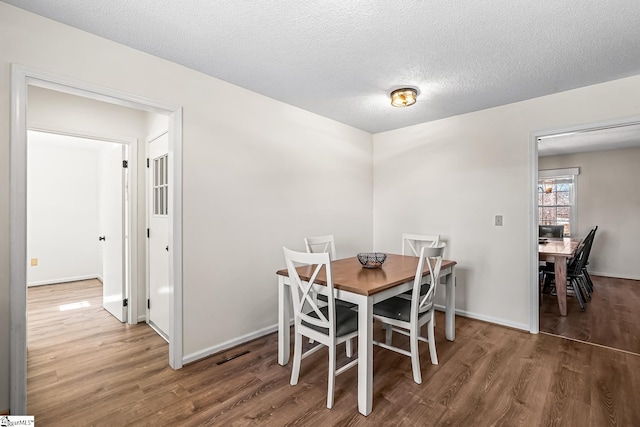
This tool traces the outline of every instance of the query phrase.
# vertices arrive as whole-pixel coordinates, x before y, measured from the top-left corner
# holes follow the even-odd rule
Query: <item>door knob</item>
[[[104,241],[106,240],[105,236],[100,236],[99,239],[99,241]]]
[[[169,251],[169,247],[167,245],[166,247],[166,251]]]

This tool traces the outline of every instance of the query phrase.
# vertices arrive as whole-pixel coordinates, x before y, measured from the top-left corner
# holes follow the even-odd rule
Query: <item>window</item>
[[[570,236],[575,232],[576,224],[576,178],[579,173],[579,168],[574,168],[570,169],[550,170],[539,171],[538,190],[538,211],[539,225],[564,225],[564,236]]]
[[[153,160],[153,214],[156,215],[166,216],[168,213],[168,155],[164,155]]]

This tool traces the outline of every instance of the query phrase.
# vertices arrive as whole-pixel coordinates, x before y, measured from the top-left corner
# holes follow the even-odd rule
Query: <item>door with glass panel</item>
[[[166,133],[148,143],[148,169],[147,178],[148,194],[147,213],[148,227],[147,231],[148,281],[147,322],[161,335],[169,341],[169,318],[170,298],[169,275],[169,253],[171,249],[168,242],[168,229],[170,222],[169,198],[168,167],[168,136]]]

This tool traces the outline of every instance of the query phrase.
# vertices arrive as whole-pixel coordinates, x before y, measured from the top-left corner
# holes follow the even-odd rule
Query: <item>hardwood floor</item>
[[[439,366],[430,365],[428,346],[421,343],[423,384],[413,383],[409,358],[380,348],[374,351],[374,403],[372,415],[365,417],[357,412],[357,369],[352,369],[337,378],[334,409],[326,409],[327,375],[327,352],[321,351],[303,360],[299,385],[289,386],[290,367],[277,365],[277,336],[272,334],[174,371],[168,367],[168,345],[145,324],[130,326],[121,324],[100,308],[101,288],[97,281],[29,288],[28,411],[40,426],[151,426],[168,425],[191,426],[243,426],[260,425],[283,426],[331,425],[338,426],[429,426],[434,425],[573,426],[640,426],[640,356],[541,334],[535,335],[462,317],[456,319],[456,342],[444,340],[444,317],[438,312],[436,332]],[[60,305],[84,302],[74,310],[60,311]],[[377,338],[382,339],[382,331],[376,327]],[[401,343],[404,337],[394,337],[394,343]],[[340,350],[341,363],[345,361],[344,351]]]
[[[640,354],[640,293],[640,281],[596,276],[591,276],[594,283],[594,291],[591,301],[587,301],[585,311],[581,312],[575,298],[567,297],[568,316],[564,317],[560,316],[556,297],[549,294],[544,294],[540,311],[540,330],[543,332]]]

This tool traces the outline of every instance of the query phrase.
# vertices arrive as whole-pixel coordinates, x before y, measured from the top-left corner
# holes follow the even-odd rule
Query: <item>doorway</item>
[[[10,219],[12,227],[10,233],[10,303],[11,308],[10,399],[10,409],[12,413],[26,413],[26,270],[26,244],[27,226],[26,221],[27,129],[27,88],[32,85],[87,98],[165,115],[169,122],[169,147],[171,154],[169,181],[175,189],[169,196],[169,203],[174,212],[170,226],[169,238],[172,249],[169,263],[170,309],[170,320],[171,340],[169,344],[169,365],[174,369],[180,369],[183,363],[182,348],[182,260],[181,198],[182,112],[180,107],[163,104],[152,100],[79,81],[19,66],[14,64],[12,68],[11,137],[11,168]]]
[[[640,236],[639,203],[633,195],[640,179],[637,164],[640,159],[640,117],[588,124],[533,134],[531,142],[533,205],[531,232],[532,249],[531,296],[532,332],[542,332],[639,354],[637,340],[629,337],[638,335],[640,318],[628,304],[640,299],[640,291],[637,284],[640,279],[640,271],[633,259],[640,257],[640,250],[635,243]],[[560,316],[555,295],[540,294],[538,277],[538,263],[536,239],[538,232],[538,171],[565,170],[567,168],[578,169],[575,206],[576,214],[571,237],[583,239],[591,229],[598,226],[588,269],[594,284],[594,291],[583,312],[573,297],[567,297],[568,316]]]
[[[117,142],[86,135],[82,136],[65,133],[28,130],[27,257],[29,261],[27,286],[49,285],[98,278],[103,285],[103,308],[121,322],[135,323],[136,315],[128,303],[136,293],[131,293],[132,272],[137,272],[137,260],[132,255],[131,225],[135,223],[131,207],[138,202],[128,203],[128,197],[137,193],[129,191],[129,175],[136,175],[137,168],[135,163],[128,164],[129,152],[137,150],[137,140]],[[33,93],[31,98],[36,102],[42,98]]]

